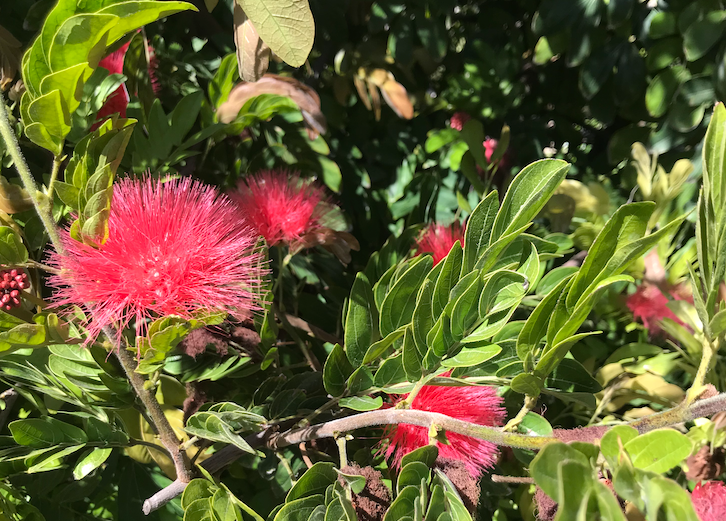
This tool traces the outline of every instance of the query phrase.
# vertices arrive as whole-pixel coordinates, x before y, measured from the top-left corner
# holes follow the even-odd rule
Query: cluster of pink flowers
[[[721,521],[726,520],[726,486],[723,482],[717,481],[709,481],[709,482],[697,484],[691,495],[691,501],[698,516],[701,521]]]
[[[449,226],[445,226],[440,224],[430,224],[420,233],[416,240],[416,254],[431,253],[435,265],[446,257],[457,240],[463,245],[465,230],[460,223],[456,222]]]
[[[410,409],[440,413],[464,421],[487,426],[500,426],[505,416],[505,411],[502,405],[502,398],[498,396],[494,388],[483,386],[472,386],[456,387],[427,385],[422,388],[410,404]],[[448,445],[437,442],[440,458],[454,460],[463,462],[468,472],[475,478],[494,465],[498,454],[497,447],[490,442],[451,432],[446,432]],[[429,444],[429,432],[427,428],[406,424],[400,424],[387,428],[385,436],[390,442],[384,454],[391,459],[394,467],[399,468],[404,455],[416,449]],[[406,399],[407,395],[401,397],[396,403]]]
[[[662,332],[660,324],[663,319],[668,318],[673,320],[682,325],[683,323],[667,306],[669,300],[657,286],[646,282],[639,286],[634,294],[627,297],[626,304],[636,320],[640,320],[651,335],[656,336]],[[671,297],[676,300],[684,300],[692,302],[692,298],[687,292],[685,288],[679,285],[669,289],[668,292]]]

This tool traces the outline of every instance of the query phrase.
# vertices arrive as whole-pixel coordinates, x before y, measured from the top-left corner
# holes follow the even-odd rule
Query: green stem
[[[9,117],[2,93],[0,91],[0,135],[5,143],[8,152],[12,158],[22,182],[32,201],[36,211],[41,220],[51,242],[58,253],[63,254],[64,250],[60,237],[56,223],[52,215],[52,205],[47,198],[43,201],[40,196],[37,185],[21,151],[16,137],[10,124]]]
[[[58,176],[60,169],[62,163],[63,157],[59,156],[54,156],[53,164],[50,179],[47,188],[47,196],[49,201],[53,201],[53,194],[54,186]]]
[[[715,354],[718,350],[719,344],[715,345],[706,338],[702,343],[702,357],[696,374],[687,395],[687,403],[689,404],[694,402],[700,394],[705,383],[715,357]]]
[[[135,392],[147,410],[161,442],[169,453],[175,468],[178,481],[187,482],[192,480],[191,466],[185,452],[181,450],[181,443],[152,392],[145,387],[145,379],[135,371],[135,361],[130,352],[118,345],[114,352]],[[113,332],[105,327],[104,331],[110,342],[114,344]]]
[[[537,402],[537,397],[526,395],[524,403],[518,414],[507,423],[503,429],[506,431],[514,431],[528,413],[533,409]]]

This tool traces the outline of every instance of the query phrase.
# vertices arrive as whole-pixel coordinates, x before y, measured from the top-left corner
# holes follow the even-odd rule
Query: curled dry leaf
[[[236,119],[241,109],[248,100],[263,94],[273,94],[287,97],[297,104],[301,111],[312,140],[320,133],[324,133],[328,127],[325,117],[321,111],[320,99],[315,90],[295,79],[272,74],[266,74],[256,82],[244,82],[234,87],[226,101],[222,103],[217,111],[217,119],[223,123],[230,123]]]
[[[376,120],[380,119],[380,101],[378,95],[378,89],[384,100],[394,111],[400,118],[407,119],[413,119],[414,111],[413,105],[404,86],[395,80],[395,78],[391,72],[384,69],[375,69],[371,70],[360,68],[354,80],[356,88],[366,108],[375,112]],[[362,86],[366,85],[371,98],[369,99]]]
[[[350,250],[358,251],[360,247],[359,243],[353,235],[344,231],[338,231],[325,227],[321,227],[301,237],[297,246],[300,249],[310,248],[319,245],[335,255],[344,265],[350,264],[351,259]]]
[[[256,82],[264,75],[268,68],[270,57],[270,48],[263,42],[251,21],[245,14],[239,4],[235,3],[234,10],[234,37],[239,74],[242,80],[248,82]]]
[[[0,89],[4,91],[12,81],[19,67],[22,54],[22,45],[8,30],[0,25]]]
[[[0,210],[7,214],[13,214],[22,212],[33,208],[32,200],[25,189],[19,186],[9,183],[4,177],[0,176]]]

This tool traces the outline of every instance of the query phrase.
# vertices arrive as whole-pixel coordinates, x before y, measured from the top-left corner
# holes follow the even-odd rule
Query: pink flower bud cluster
[[[25,273],[16,269],[4,270],[0,271],[0,307],[8,311],[16,307],[19,307],[21,303],[20,296],[22,290],[28,287],[28,275]]]

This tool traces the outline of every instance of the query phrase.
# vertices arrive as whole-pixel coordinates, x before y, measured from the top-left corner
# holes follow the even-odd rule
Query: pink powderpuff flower
[[[660,323],[664,318],[669,318],[682,325],[684,324],[667,306],[669,300],[656,285],[650,284],[646,282],[637,287],[636,292],[626,298],[626,304],[636,320],[640,320],[651,335],[659,335],[662,331]],[[676,300],[682,300],[693,301],[686,295],[684,295],[680,286],[676,286],[668,292]]]
[[[225,311],[239,320],[245,320],[256,307],[254,294],[265,271],[260,266],[260,255],[252,250],[257,242],[253,231],[240,220],[232,202],[213,188],[187,178],[167,181],[144,179],[124,179],[115,185],[109,219],[109,234],[105,244],[95,248],[72,239],[68,229],[61,236],[66,253],[52,252],[50,261],[61,273],[50,278],[50,285],[56,289],[54,300],[56,306],[71,304],[85,306],[90,315],[88,342],[94,340],[105,326],[113,325],[121,331],[134,320],[137,335],[146,328],[145,320],[159,316],[176,315],[188,319],[198,312]]]
[[[709,481],[709,482],[697,484],[691,495],[691,500],[694,508],[698,516],[701,521],[721,521],[726,520],[726,486],[723,482],[717,481]]]
[[[101,121],[107,117],[115,113],[119,113],[121,118],[125,118],[127,106],[130,101],[130,96],[125,83],[119,86],[108,98],[97,114],[97,121]],[[125,57],[129,47],[130,42],[128,42],[99,61],[99,66],[108,70],[110,74],[122,74]],[[158,93],[159,85],[156,75],[157,61],[153,48],[149,47],[149,75],[153,91]]]
[[[468,113],[464,112],[457,112],[452,115],[449,122],[450,127],[458,131],[462,131],[464,124],[472,118]]]
[[[483,146],[485,150],[485,158],[488,163],[491,163],[493,155],[498,145],[498,140],[493,138],[487,137],[483,143]],[[499,169],[505,169],[509,167],[510,159],[510,154],[507,149],[499,160]]]
[[[264,171],[240,181],[237,189],[229,193],[230,198],[238,205],[242,218],[260,235],[264,237],[269,246],[283,243],[293,246],[298,246],[303,237],[322,228],[322,222],[330,208],[323,188],[312,182],[301,178],[299,172],[289,173],[285,171]]]
[[[449,226],[437,224],[430,224],[423,230],[416,240],[416,246],[417,254],[431,253],[435,265],[446,257],[454,244],[458,240],[463,246],[465,229],[460,223],[456,222]]]
[[[505,411],[502,405],[502,398],[497,395],[495,388],[483,386],[470,386],[456,387],[427,385],[423,387],[415,397],[410,409],[440,413],[464,421],[487,426],[499,426],[504,419]],[[478,478],[483,472],[494,465],[498,452],[497,447],[490,442],[446,431],[446,437],[450,444],[446,445],[438,442],[439,458],[462,461],[471,476]],[[388,427],[385,436],[391,442],[385,452],[386,457],[392,457],[393,468],[399,468],[404,455],[429,443],[429,433],[427,428],[406,424],[401,424]],[[397,401],[405,400],[406,396]]]

